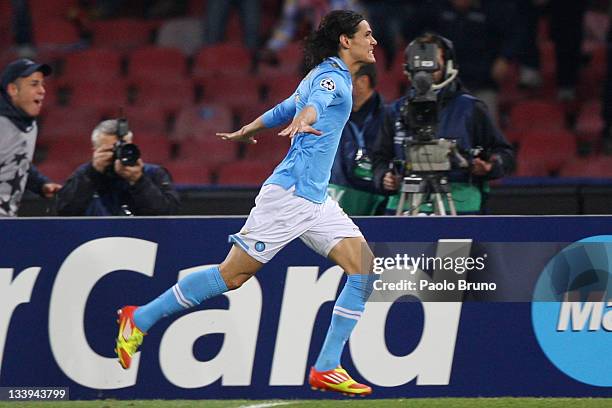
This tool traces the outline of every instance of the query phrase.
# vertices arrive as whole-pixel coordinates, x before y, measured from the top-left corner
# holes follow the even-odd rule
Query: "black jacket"
[[[143,170],[143,176],[133,185],[114,174],[101,174],[94,169],[90,162],[79,167],[67,181],[57,195],[57,209],[58,215],[71,216],[97,216],[128,215],[127,211],[134,215],[168,215],[177,214],[179,207],[179,198],[168,172],[161,166],[149,164],[145,164]]]

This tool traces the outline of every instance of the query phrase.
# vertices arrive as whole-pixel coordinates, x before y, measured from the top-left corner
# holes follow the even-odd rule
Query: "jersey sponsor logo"
[[[321,80],[320,85],[323,89],[325,89],[330,92],[335,90],[336,86],[335,87],[335,82],[330,78],[325,78]]]

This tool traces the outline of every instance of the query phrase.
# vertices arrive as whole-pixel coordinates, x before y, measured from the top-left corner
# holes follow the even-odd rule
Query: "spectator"
[[[32,20],[27,0],[11,0],[12,10],[13,32],[18,55],[24,58],[33,58],[36,54],[32,32]]]
[[[154,215],[168,215],[177,214],[179,207],[179,198],[168,172],[162,167],[152,164],[145,164],[140,157],[134,165],[124,164],[115,157],[114,149],[118,141],[119,120],[105,120],[97,125],[92,134],[93,153],[91,162],[84,164],[77,169],[58,193],[58,215],[79,216]],[[133,138],[132,132],[128,132],[123,138],[124,143],[131,143]]]
[[[398,37],[402,39],[410,39],[415,37],[419,33],[415,29],[419,0],[361,0],[369,16],[373,29],[377,34],[379,45],[384,52],[386,61],[386,70],[390,69],[396,53],[396,40]]]
[[[458,59],[461,63],[460,78],[466,87],[478,98],[485,102],[496,121],[498,116],[498,86],[507,75],[510,59],[514,58],[518,41],[517,20],[513,4],[507,1],[476,0],[431,0],[422,8],[420,18],[416,21],[421,24],[420,31],[430,30],[444,36],[453,41]]]
[[[489,158],[473,158],[471,166],[463,169],[455,164],[447,176],[451,185],[452,195],[459,213],[477,213],[482,211],[486,191],[488,191],[487,180],[498,178],[508,174],[514,167],[514,154],[512,148],[491,119],[484,104],[466,91],[458,79],[454,79],[452,71],[447,68],[454,65],[454,50],[450,41],[437,35],[427,34],[419,37],[408,46],[407,51],[416,44],[436,44],[439,69],[432,74],[433,82],[442,88],[435,92],[438,116],[436,138],[454,139],[460,151],[467,152],[478,146],[482,147]],[[373,154],[374,168],[374,181],[379,190],[392,195],[387,206],[388,211],[395,213],[399,198],[398,191],[402,174],[396,174],[392,169],[396,160],[405,160],[405,142],[415,140],[414,133],[408,120],[402,112],[404,106],[412,104],[416,95],[415,88],[410,88],[407,95],[395,101],[388,106],[382,127],[376,141]],[[432,209],[421,207],[422,212],[428,212]]]
[[[239,7],[245,45],[254,54],[259,46],[260,7],[260,0],[208,0],[205,19],[205,30],[207,34],[206,44],[215,44],[223,41],[228,20],[230,9],[232,5]]]
[[[375,89],[377,78],[377,72],[374,64],[363,64],[353,77],[353,88],[352,93],[353,101],[352,112],[343,130],[333,166],[328,191],[336,200],[348,215],[375,215],[379,213],[379,208],[386,199],[383,195],[378,194],[372,179],[372,169],[371,154],[373,145],[381,125],[384,114],[384,107],[382,97]]]
[[[40,114],[45,96],[44,78],[52,73],[50,66],[43,64],[39,64],[27,59],[19,59],[7,65],[2,74],[1,81],[0,116],[0,216],[16,216],[25,188],[47,198],[52,198],[62,186],[52,182],[38,171],[32,163],[38,131],[36,119]]]
[[[601,112],[604,125],[603,130],[603,152],[607,155],[612,155],[612,25],[610,24],[608,29],[606,49],[606,63],[607,61],[606,75],[603,92],[602,93],[602,112]],[[612,24],[612,3],[611,3],[609,8],[608,17]]]
[[[351,10],[359,12],[361,8],[357,0],[284,0],[283,4],[282,15],[271,36],[262,50],[259,55],[259,59],[263,62],[274,64],[279,63],[276,54],[294,39],[301,25],[306,24],[312,28],[317,28],[322,17],[332,10]]]
[[[540,64],[536,41],[538,19],[544,15],[549,15],[550,36],[555,48],[555,55],[557,99],[564,102],[570,102],[576,99],[576,87],[578,83],[581,57],[581,47],[584,35],[583,19],[589,3],[584,1],[518,0],[519,12],[525,17],[520,25],[522,34],[519,49],[519,60],[522,64],[519,84],[529,87],[537,86],[541,83]]]

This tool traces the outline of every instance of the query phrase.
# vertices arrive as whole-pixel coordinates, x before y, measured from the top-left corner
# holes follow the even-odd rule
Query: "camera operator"
[[[398,192],[406,172],[404,165],[398,166],[399,162],[406,160],[405,144],[416,139],[414,117],[405,113],[418,108],[419,95],[424,94],[431,97],[433,108],[432,139],[447,139],[455,141],[462,160],[455,160],[449,157],[451,168],[447,175],[458,214],[482,212],[485,194],[488,189],[487,180],[501,178],[513,170],[515,161],[513,149],[493,122],[484,103],[468,93],[456,77],[458,73],[452,43],[446,38],[428,32],[415,39],[406,49],[406,73],[413,82],[407,95],[388,105],[383,125],[376,141],[373,154],[375,183],[380,190],[390,195]],[[424,56],[418,54],[423,47],[432,50],[431,62],[437,61],[437,69],[416,69],[414,63]],[[387,211],[395,213],[400,194],[389,198]],[[421,206],[420,212],[431,212],[429,206]]]
[[[132,143],[133,135],[127,128],[125,119],[102,120],[92,132],[93,153],[91,162],[84,164],[77,169],[58,193],[58,215],[79,216],[153,215],[166,215],[177,214],[179,207],[179,198],[168,172],[161,166],[143,163],[138,147]]]
[[[384,105],[381,95],[375,90],[377,75],[375,64],[363,64],[353,76],[353,88],[352,92],[353,102],[352,111],[348,121],[343,130],[332,169],[328,192],[348,215],[375,215],[384,211],[383,204],[386,200],[386,196],[379,194],[373,182],[371,155],[373,145],[382,124],[384,113]]]

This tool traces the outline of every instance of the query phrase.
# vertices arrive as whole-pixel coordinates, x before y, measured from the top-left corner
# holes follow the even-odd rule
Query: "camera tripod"
[[[457,216],[455,204],[451,194],[449,183],[445,175],[433,173],[423,173],[421,174],[411,174],[403,178],[399,203],[396,211],[396,215],[418,215],[420,207],[425,197],[430,196],[433,202],[434,215],[447,215]],[[449,208],[449,215],[447,212],[444,204],[443,195],[447,200]],[[409,205],[409,209],[404,212],[404,205],[408,199]]]

